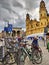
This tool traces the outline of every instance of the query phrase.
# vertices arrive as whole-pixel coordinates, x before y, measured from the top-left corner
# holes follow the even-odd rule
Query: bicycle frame
[[[31,52],[26,48],[23,47],[21,48],[23,51],[29,58],[31,61],[31,57],[29,53],[27,52]]]

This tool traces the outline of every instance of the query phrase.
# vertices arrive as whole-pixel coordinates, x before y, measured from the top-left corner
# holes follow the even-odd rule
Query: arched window
[[[33,25],[31,25],[31,28],[33,28]]]
[[[48,22],[48,19],[47,20]]]
[[[43,23],[40,24],[43,25]]]
[[[42,14],[41,15],[42,17]]]
[[[39,23],[36,23],[36,26],[39,26]]]
[[[46,21],[45,24],[46,26]]]

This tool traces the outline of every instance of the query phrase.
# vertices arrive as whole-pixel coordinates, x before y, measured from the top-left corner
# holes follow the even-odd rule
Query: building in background
[[[22,37],[22,28],[18,27],[13,27],[13,31],[14,30],[17,32],[19,30]]]
[[[17,33],[18,30],[22,31],[22,28],[18,27],[13,27],[13,31],[14,29]]]
[[[30,17],[28,13],[26,16],[26,35],[34,34],[39,33],[44,33],[44,29],[49,23],[49,15],[46,8],[45,3],[43,0],[41,0],[40,4],[39,13],[39,21],[35,20],[37,19],[32,20],[32,18],[30,21]]]

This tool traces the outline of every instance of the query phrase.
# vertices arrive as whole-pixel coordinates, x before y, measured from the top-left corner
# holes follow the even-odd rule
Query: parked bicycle
[[[31,62],[32,60],[32,63],[40,64],[42,61],[42,52],[40,46],[37,50],[37,48],[33,50],[35,51],[32,52],[32,48],[28,49],[27,47],[28,46],[26,45],[31,46],[30,44],[24,44],[23,46],[22,44],[21,51],[21,60],[24,60],[24,63],[27,56],[28,56],[30,60]],[[26,42],[25,41],[25,43],[26,43]]]
[[[35,63],[40,64],[42,62],[42,52],[40,48],[39,49],[35,49],[34,52],[32,52],[32,48],[29,49],[27,48],[27,45],[29,46],[32,46],[30,44],[27,44],[27,41],[24,42],[22,42],[22,44],[19,45],[18,48],[16,46],[11,45],[11,43],[13,44],[13,43],[17,43],[17,42],[15,42],[15,41],[13,42],[13,41],[9,42],[9,44],[10,46],[7,46],[6,49],[7,49],[7,51],[2,59],[0,62],[2,62],[3,65],[12,65],[13,64],[16,63],[16,65],[24,65],[25,63],[26,58],[28,56],[30,60],[30,61],[33,61],[34,60]],[[24,45],[23,43],[25,43]],[[12,50],[12,51],[9,51]],[[33,54],[32,54],[33,53]]]
[[[17,64],[15,65],[19,65],[18,62],[20,62],[16,59],[18,59],[18,49],[14,46],[10,44],[13,42],[14,44],[13,40],[12,42],[8,42],[10,41],[7,39],[6,39],[6,43],[8,43],[10,45],[8,46],[7,47],[5,43],[6,50],[5,54],[0,60],[0,61],[2,64],[3,65],[11,65],[15,63]],[[3,44],[3,40],[1,38],[0,40]],[[15,43],[16,43],[16,42],[15,41]],[[3,53],[2,52],[2,54],[3,54]],[[5,40],[4,40],[4,41],[5,41]]]

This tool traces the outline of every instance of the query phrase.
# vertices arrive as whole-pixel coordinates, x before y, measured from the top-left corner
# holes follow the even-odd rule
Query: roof
[[[44,33],[34,33],[36,34],[31,34],[26,37],[28,37],[39,36],[44,36]]]
[[[20,27],[13,27],[13,29],[23,29]]]
[[[45,3],[43,2],[45,1],[41,0],[41,3]]]

